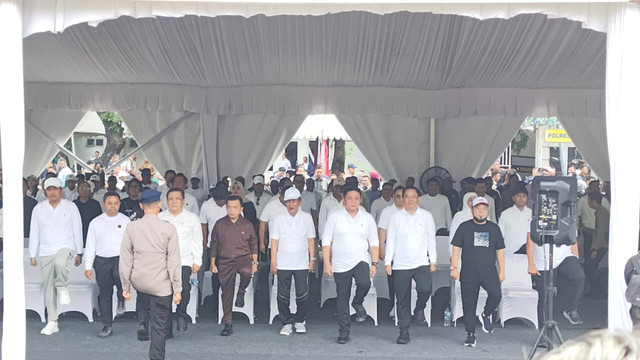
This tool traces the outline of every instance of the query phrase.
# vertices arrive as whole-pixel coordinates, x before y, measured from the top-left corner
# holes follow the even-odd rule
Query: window
[[[93,147],[95,146],[95,142],[94,139],[88,138],[86,142],[86,147]]]
[[[104,139],[95,139],[95,142],[96,146],[103,146],[104,144]]]

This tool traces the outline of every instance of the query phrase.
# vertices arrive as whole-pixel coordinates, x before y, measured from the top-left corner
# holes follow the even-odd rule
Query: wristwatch
[[[378,267],[378,262],[372,262],[372,266],[374,266]]]
[[[317,260],[316,257],[313,257],[309,259],[312,261],[316,261]]]
[[[252,265],[259,265],[259,262],[253,261],[252,260]]]

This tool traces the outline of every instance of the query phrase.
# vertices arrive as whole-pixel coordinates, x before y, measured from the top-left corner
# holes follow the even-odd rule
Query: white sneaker
[[[71,301],[68,289],[66,288],[62,288],[58,290],[59,294],[59,300],[61,305],[66,305],[70,304]]]
[[[288,336],[292,334],[293,330],[293,325],[291,324],[285,324],[282,328],[280,332],[280,335]]]
[[[395,319],[395,306],[393,307],[392,308],[389,314],[389,317],[393,319],[394,317]]]
[[[295,332],[301,334],[306,333],[306,328],[305,323],[295,323]]]
[[[59,330],[57,321],[49,321],[47,325],[41,330],[41,334],[46,335],[51,335],[58,332]]]

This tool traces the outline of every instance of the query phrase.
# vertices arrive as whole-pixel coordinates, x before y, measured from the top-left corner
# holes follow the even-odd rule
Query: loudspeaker
[[[577,232],[576,210],[577,196],[577,179],[574,177],[563,177],[536,177],[532,180],[531,187],[531,199],[533,203],[531,226],[530,230],[532,241],[539,245],[543,245],[542,236],[553,236],[553,242],[557,245],[571,245],[576,242]]]

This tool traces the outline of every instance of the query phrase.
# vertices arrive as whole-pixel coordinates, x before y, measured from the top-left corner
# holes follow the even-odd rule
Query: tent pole
[[[75,146],[74,133],[72,133],[71,138],[71,151],[75,156]],[[74,166],[73,168],[75,173],[77,170],[77,162],[74,158]]]
[[[149,147],[154,144],[161,139],[167,134],[171,132],[177,128],[183,121],[190,117],[193,113],[189,112],[186,113],[169,125],[155,135],[146,142],[130,152],[124,156],[117,162],[104,170],[104,173],[107,174],[115,168],[123,163],[129,159],[133,155]]]
[[[24,252],[22,180],[25,148],[25,123],[23,57],[23,30],[22,23],[23,0],[0,0],[0,42],[4,48],[3,64],[0,68],[0,76],[3,80],[0,84],[0,106],[4,112],[0,118],[2,159],[4,176],[3,183],[3,198],[5,211],[3,215],[4,227],[4,250],[3,254],[4,264],[3,286],[5,295],[4,300],[2,343],[2,359],[25,359],[26,341],[25,292],[24,283]]]
[[[431,117],[430,120],[429,141],[429,161],[430,167],[436,166],[435,165],[435,118]]]
[[[205,131],[204,133],[205,125],[204,116],[200,113],[201,136],[202,145],[203,159],[203,178],[202,180],[204,188],[209,192],[209,184],[208,163],[208,158],[205,140]]]
[[[59,144],[52,138],[44,132],[39,128],[28,121],[24,123],[31,128],[44,138],[55,146],[62,152],[73,159],[85,168],[89,169],[92,167],[85,162],[77,156],[72,152],[67,149],[63,146]]]

